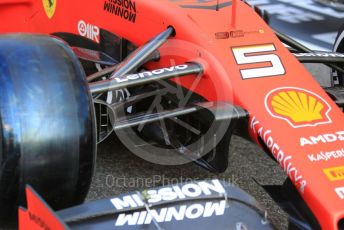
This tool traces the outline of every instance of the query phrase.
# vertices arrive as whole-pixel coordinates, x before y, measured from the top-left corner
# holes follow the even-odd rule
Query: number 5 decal
[[[248,64],[253,66],[246,66],[240,67],[240,71],[243,79],[259,78],[264,77],[283,75],[285,74],[285,70],[280,59],[277,55],[273,53],[276,49],[273,44],[265,44],[263,45],[256,45],[250,46],[236,47],[232,48],[233,53],[235,58],[238,65],[243,65]]]

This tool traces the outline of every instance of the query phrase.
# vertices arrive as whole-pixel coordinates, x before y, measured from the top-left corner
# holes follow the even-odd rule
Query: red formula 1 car
[[[265,188],[289,212],[292,226],[304,229],[344,229],[344,119],[342,110],[343,102],[343,54],[335,53],[313,52],[265,24],[266,14],[241,1],[217,0],[95,0],[91,1],[43,0],[1,0],[0,5],[0,117],[1,121],[0,216],[3,221],[15,216],[17,206],[25,203],[24,192],[26,184],[30,184],[55,209],[62,209],[82,202],[87,194],[93,173],[97,144],[114,132],[132,152],[149,161],[165,165],[180,164],[192,161],[213,172],[224,172],[228,163],[228,148],[231,136],[236,134],[254,141],[278,162],[289,178],[280,190]],[[332,86],[323,90],[300,62],[326,63],[337,72],[331,78]],[[336,47],[344,47],[339,35]]]

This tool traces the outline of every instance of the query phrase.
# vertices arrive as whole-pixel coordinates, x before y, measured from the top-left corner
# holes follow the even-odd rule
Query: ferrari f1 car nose
[[[19,222],[20,230],[33,229],[40,223],[44,223],[44,227],[56,230],[79,229],[127,229],[136,230],[144,228],[147,229],[196,229],[205,230],[211,228],[219,230],[232,229],[244,229],[267,230],[274,229],[272,225],[268,222],[266,213],[262,210],[254,199],[249,195],[233,185],[215,179],[207,181],[196,181],[188,183],[171,185],[158,188],[153,188],[143,191],[134,192],[107,199],[101,200],[59,211],[55,213],[43,202],[37,193],[30,187],[26,188],[28,204],[28,210],[21,209]]]

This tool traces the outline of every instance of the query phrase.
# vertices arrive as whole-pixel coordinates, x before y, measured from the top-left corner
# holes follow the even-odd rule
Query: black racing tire
[[[25,186],[30,185],[56,210],[64,208],[81,203],[85,198],[89,189],[94,169],[96,152],[96,134],[93,103],[85,78],[85,74],[78,60],[66,44],[54,38],[46,36],[16,34],[0,36],[0,181],[0,223],[4,223],[15,219],[19,204],[25,207]]]

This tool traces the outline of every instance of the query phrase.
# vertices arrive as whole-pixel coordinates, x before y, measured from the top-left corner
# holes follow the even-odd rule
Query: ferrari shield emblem
[[[287,121],[291,126],[295,128],[311,126],[317,126],[317,125],[330,123],[332,121],[328,115],[331,109],[330,105],[322,98],[314,93],[311,92],[304,89],[289,87],[272,90],[266,97],[265,100],[265,105],[267,109],[271,116]]]
[[[55,12],[56,8],[56,1],[58,0],[43,0],[43,5],[45,12],[49,19],[51,19],[53,16]]]

